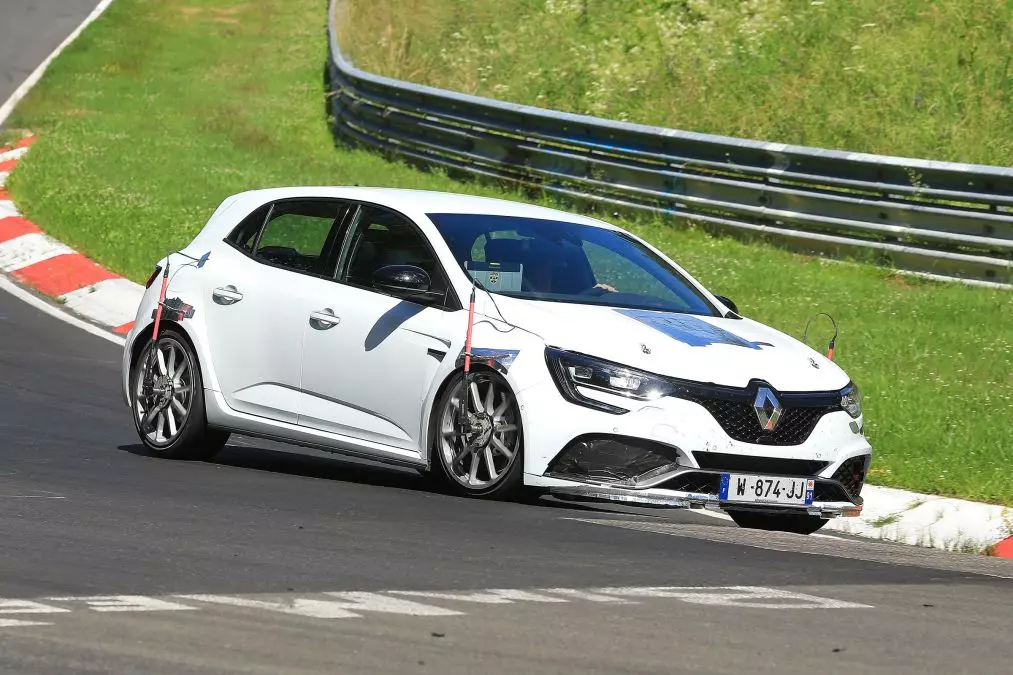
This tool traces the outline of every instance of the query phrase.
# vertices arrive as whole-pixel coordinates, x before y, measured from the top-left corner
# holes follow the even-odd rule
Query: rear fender
[[[162,325],[174,325],[187,336],[196,355],[200,368],[204,388],[219,391],[219,385],[207,347],[208,343],[204,313],[209,296],[205,292],[201,278],[201,272],[189,258],[173,254],[169,259],[170,273],[166,294],[166,306],[163,311]],[[154,317],[161,285],[161,275],[146,291],[139,306],[129,347],[131,354],[130,363],[131,367],[143,349],[145,343],[150,340],[154,325]],[[164,269],[165,259],[158,263]]]

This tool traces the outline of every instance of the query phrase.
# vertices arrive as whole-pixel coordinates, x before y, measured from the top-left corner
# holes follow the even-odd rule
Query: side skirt
[[[205,402],[207,421],[209,426],[241,434],[354,457],[414,468],[426,468],[426,459],[418,453],[380,444],[364,441],[347,436],[329,433],[288,423],[272,420],[238,412],[230,408],[220,392],[205,388]]]

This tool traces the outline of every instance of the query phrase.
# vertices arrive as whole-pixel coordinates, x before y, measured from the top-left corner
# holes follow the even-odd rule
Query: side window
[[[413,265],[426,271],[430,275],[433,291],[443,292],[448,288],[441,268],[422,234],[401,215],[374,207],[363,206],[353,230],[345,260],[341,280],[353,285],[371,288],[373,272],[388,265]]]
[[[228,241],[248,254],[252,255],[257,238],[271,207],[269,203],[256,209],[240,222],[227,237]]]
[[[275,203],[271,209],[252,256],[265,262],[297,271],[322,276],[331,276],[334,269],[341,227],[349,207],[345,204],[331,200],[301,200]]]

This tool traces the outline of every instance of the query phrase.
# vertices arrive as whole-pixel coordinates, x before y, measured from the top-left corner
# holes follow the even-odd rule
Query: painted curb
[[[1013,510],[1002,506],[934,495],[927,495],[894,488],[866,485],[862,492],[865,502],[861,517],[833,519],[825,529],[847,534],[945,550],[974,552],[989,550],[996,556],[1013,558]],[[1004,546],[1004,540],[1012,543]]]
[[[114,273],[47,235],[42,230],[22,216],[5,189],[6,179],[36,140],[34,136],[19,141],[15,146],[0,148],[0,271],[19,283],[52,298],[66,309],[121,336],[131,329],[136,311],[144,291],[144,287]]]

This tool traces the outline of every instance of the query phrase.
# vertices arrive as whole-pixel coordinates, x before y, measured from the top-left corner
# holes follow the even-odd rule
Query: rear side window
[[[271,208],[269,203],[256,209],[240,222],[228,236],[227,241],[248,254],[252,255],[260,231]]]
[[[351,207],[342,201],[317,199],[313,200],[290,200],[266,205],[253,212],[238,225],[228,237],[229,242],[261,262],[303,273],[333,277],[344,221]]]

